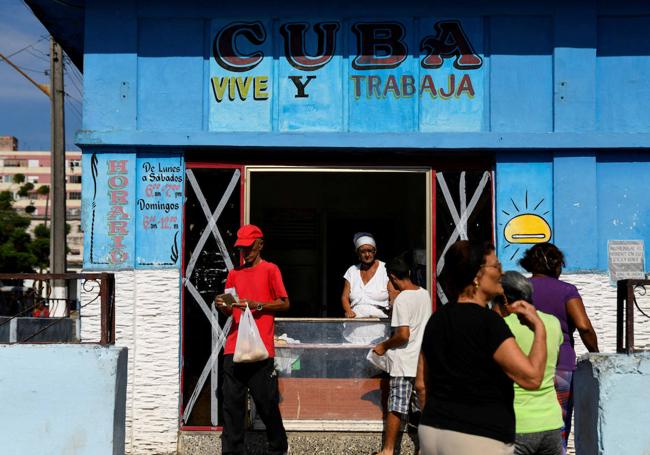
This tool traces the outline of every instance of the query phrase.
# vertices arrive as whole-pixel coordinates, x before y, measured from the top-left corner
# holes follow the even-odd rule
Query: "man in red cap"
[[[218,296],[215,301],[217,308],[224,313],[233,315],[233,323],[225,343],[223,367],[223,400],[224,426],[222,436],[222,454],[245,454],[244,432],[246,401],[246,391],[249,390],[259,414],[266,427],[269,449],[268,453],[272,455],[286,454],[288,447],[287,438],[279,409],[279,396],[276,371],[274,365],[274,315],[276,311],[288,311],[290,304],[279,268],[275,264],[262,260],[261,253],[264,243],[262,231],[256,226],[249,224],[238,229],[235,247],[240,249],[244,264],[229,271],[225,288],[234,288],[239,298],[239,303],[229,306]],[[248,363],[234,363],[233,359],[242,309],[246,306],[250,308],[269,356],[266,360]]]

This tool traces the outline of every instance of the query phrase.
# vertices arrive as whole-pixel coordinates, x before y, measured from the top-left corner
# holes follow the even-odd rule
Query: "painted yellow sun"
[[[518,244],[531,244],[547,242],[551,239],[551,228],[544,218],[539,215],[533,214],[522,214],[514,217],[507,223],[504,229],[504,234],[505,238],[509,243]]]
[[[510,201],[515,213],[509,208],[500,211],[510,218],[505,225],[503,229],[504,240],[508,243],[504,246],[504,250],[514,245],[516,250],[510,255],[510,260],[514,260],[520,251],[520,245],[542,243],[551,241],[552,235],[552,229],[546,217],[550,210],[544,210],[544,197],[535,204],[529,204],[528,192],[527,190],[523,201],[516,202],[511,197]]]

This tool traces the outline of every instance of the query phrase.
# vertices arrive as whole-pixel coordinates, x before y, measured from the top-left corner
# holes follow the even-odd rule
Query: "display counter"
[[[365,318],[361,319],[333,318],[296,319],[290,318],[276,318],[275,334],[276,364],[279,373],[280,407],[286,428],[293,430],[342,430],[357,431],[380,430],[387,396],[388,378],[382,371],[371,364],[366,357],[374,345],[390,336],[390,319]]]

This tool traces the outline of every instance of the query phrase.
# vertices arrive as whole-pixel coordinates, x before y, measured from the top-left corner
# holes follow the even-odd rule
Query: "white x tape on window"
[[[486,186],[490,179],[490,173],[486,171],[482,177],[468,204],[466,204],[466,176],[465,171],[461,172],[459,187],[460,203],[460,214],[456,207],[444,177],[443,173],[436,173],[436,179],[439,185],[448,208],[455,225],[455,228],[442,251],[436,267],[436,275],[439,276],[443,270],[445,263],[444,258],[451,245],[459,239],[464,240],[468,240],[467,227],[467,222],[475,208]],[[442,304],[446,304],[448,299],[441,286],[439,281],[436,281],[437,294]]]
[[[211,422],[213,426],[217,425],[217,403],[216,393],[218,369],[218,355],[225,344],[226,338],[232,324],[232,315],[228,318],[222,330],[218,322],[218,312],[208,304],[190,280],[197,261],[210,235],[214,236],[219,250],[228,270],[234,267],[225,243],[217,227],[217,222],[240,180],[241,173],[239,169],[235,169],[232,177],[214,212],[210,212],[209,206],[191,169],[186,169],[187,179],[191,185],[208,223],[201,235],[192,254],[189,259],[183,283],[210,322],[212,329],[212,350],[211,355],[203,369],[201,374],[183,412],[182,421],[187,422],[200,393],[208,377],[211,376]]]

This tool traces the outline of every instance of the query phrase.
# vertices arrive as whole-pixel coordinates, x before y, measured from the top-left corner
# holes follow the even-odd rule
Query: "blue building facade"
[[[439,2],[258,2],[87,0],[72,13],[82,16],[83,41],[74,41],[68,25],[57,29],[70,51],[83,55],[84,90],[83,127],[76,138],[83,151],[84,269],[130,273],[164,271],[176,277],[179,293],[174,314],[182,329],[176,345],[189,347],[187,318],[209,314],[210,292],[217,290],[227,269],[238,260],[231,246],[237,225],[254,221],[278,239],[268,255],[298,282],[309,283],[312,294],[296,284],[297,301],[325,295],[312,312],[296,310],[296,317],[335,316],[337,282],[344,270],[327,270],[354,258],[329,253],[331,261],[320,260],[326,250],[346,249],[353,229],[379,231],[391,255],[407,249],[420,259],[423,283],[444,303],[435,279],[443,270],[442,254],[455,239],[477,237],[494,240],[504,268],[515,268],[524,250],[536,242],[552,241],[565,252],[568,273],[588,275],[587,281],[606,282],[608,240],[650,240],[650,207],[646,200],[650,187],[650,87],[644,79],[650,72],[650,6],[637,1],[483,2],[466,0]],[[185,381],[179,407],[183,414],[193,389]],[[217,426],[213,417],[196,420],[195,426]],[[188,350],[179,348],[180,370],[186,365]]]
[[[468,2],[442,5],[394,4],[330,6],[323,16],[304,4],[223,6],[166,2],[146,6],[128,2],[86,3],[84,58],[84,124],[77,140],[86,153],[87,168],[92,151],[120,153],[132,159],[153,149],[181,156],[188,149],[209,148],[217,159],[219,149],[238,147],[308,148],[415,149],[427,156],[439,150],[452,150],[461,158],[463,150],[481,150],[495,159],[496,213],[495,236],[501,253],[508,244],[497,227],[510,220],[504,212],[527,210],[516,199],[542,200],[554,240],[564,247],[572,270],[605,270],[607,239],[645,239],[648,234],[648,214],[644,211],[646,163],[643,148],[648,146],[650,118],[645,108],[650,98],[642,77],[648,70],[647,12],[642,7],[608,2],[514,6],[505,2],[488,7]],[[135,239],[126,246],[131,258],[114,264],[135,267]],[[288,45],[305,54],[303,67],[286,53]],[[251,61],[238,67],[228,65],[227,58]],[[219,57],[219,44],[231,40],[222,52],[237,54]],[[362,54],[372,48],[380,57]]]

